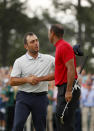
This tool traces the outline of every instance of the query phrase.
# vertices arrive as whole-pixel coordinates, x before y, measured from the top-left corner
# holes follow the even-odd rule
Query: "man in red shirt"
[[[74,122],[75,111],[78,101],[80,94],[80,89],[74,90],[73,95],[72,92],[73,83],[77,78],[76,65],[76,61],[74,52],[72,47],[68,42],[64,41],[63,37],[64,33],[64,30],[62,26],[58,24],[53,24],[55,25],[52,25],[48,33],[48,36],[51,43],[56,47],[55,60],[55,84],[58,88],[57,103],[57,109],[56,113],[57,119],[57,130],[60,131],[74,131],[74,126],[75,120]],[[64,125],[60,123],[59,119],[62,114],[64,108],[67,102],[69,102],[68,108],[65,113],[64,118]]]

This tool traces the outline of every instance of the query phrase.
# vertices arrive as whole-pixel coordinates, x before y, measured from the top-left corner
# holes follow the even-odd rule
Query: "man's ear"
[[[55,34],[52,30],[51,33],[53,37]]]
[[[24,47],[27,51],[27,44],[24,44]]]

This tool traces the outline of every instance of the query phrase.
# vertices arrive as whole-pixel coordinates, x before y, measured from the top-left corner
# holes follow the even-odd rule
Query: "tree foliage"
[[[75,25],[73,29],[74,33],[74,36],[73,37],[78,41],[76,42],[80,44],[82,49],[83,49],[85,55],[89,55],[89,57],[87,65],[88,71],[92,71],[92,64],[90,64],[90,59],[94,57],[94,55],[92,51],[92,50],[94,47],[94,1],[90,0],[86,0],[87,4],[88,2],[87,6],[83,6],[82,3],[84,1],[80,0],[76,0],[77,4],[73,3],[73,2],[68,0],[64,1],[60,0],[61,1],[53,0],[53,3],[57,11],[57,12],[61,11],[66,14],[67,10],[70,10],[72,15],[74,15],[78,24],[76,28],[77,28],[75,33]],[[81,58],[76,59],[79,60],[76,62],[80,65],[83,60],[83,59],[82,57],[80,61],[79,59]],[[88,45],[88,50],[86,47],[85,49],[86,45]],[[74,25],[74,22],[70,23]]]
[[[14,60],[21,55],[25,53],[25,49],[22,47],[24,47],[23,42],[23,38],[25,33],[28,32],[33,32],[39,37],[40,43],[40,51],[44,53],[49,53],[53,52],[54,48],[50,45],[47,37],[48,36],[47,27],[45,23],[44,18],[42,19],[40,19],[36,16],[35,16],[32,18],[28,17],[24,12],[25,9],[24,4],[25,3],[22,3],[18,0],[4,0],[0,2],[0,37],[0,64],[4,66],[11,64],[13,64]]]
[[[60,22],[55,18],[57,17],[53,17],[47,12],[49,12],[47,9],[42,11],[44,12],[43,13],[41,19],[36,15],[35,16],[30,18],[25,12],[26,6],[25,8],[25,3],[20,2],[20,0],[1,0],[0,3],[0,65],[6,66],[7,65],[13,64],[14,60],[18,57],[25,53],[23,42],[24,33],[33,31],[38,36],[40,43],[40,52],[45,53],[53,53],[55,50],[51,44],[49,44],[48,35],[48,31],[47,31],[50,24],[55,23],[61,23],[62,25],[64,17],[62,17]],[[90,64],[90,59],[93,58],[94,54],[93,54],[92,50],[94,47],[94,12],[94,4],[93,0],[86,0],[88,3],[87,7],[82,5],[82,0],[77,0],[77,4],[76,4],[69,0],[64,1],[62,0],[56,1],[58,0],[52,0],[55,8],[55,13],[57,13],[61,12],[66,15],[67,19],[67,23],[63,24],[65,31],[64,39],[65,39],[69,42],[70,42],[75,39],[76,39],[77,43],[81,44],[81,47],[84,51],[85,55],[89,54],[89,58],[87,66],[91,72],[92,68]],[[69,19],[66,12],[70,11],[71,15],[75,16],[77,24],[75,26],[75,21],[69,22],[68,23]],[[84,60],[79,60],[79,58],[76,59],[78,59],[77,63],[79,64]],[[85,47],[88,45],[88,48]]]

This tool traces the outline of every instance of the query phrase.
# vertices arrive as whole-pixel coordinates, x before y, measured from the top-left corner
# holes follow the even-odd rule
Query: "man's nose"
[[[37,42],[36,40],[35,45],[38,46],[38,41]]]

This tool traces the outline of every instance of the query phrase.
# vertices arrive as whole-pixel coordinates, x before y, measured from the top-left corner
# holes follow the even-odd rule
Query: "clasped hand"
[[[31,75],[27,77],[27,83],[32,84],[30,85],[35,85],[39,83],[40,81],[38,77],[33,75]]]

